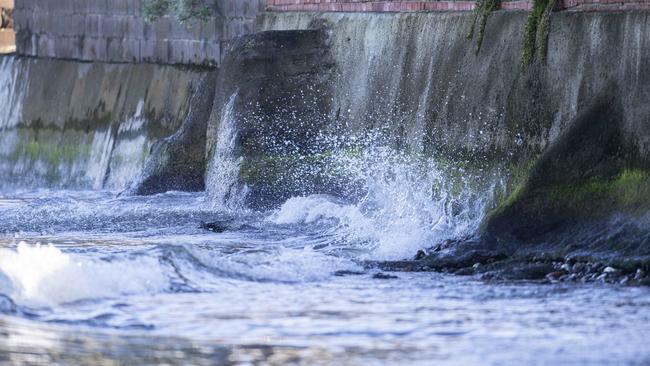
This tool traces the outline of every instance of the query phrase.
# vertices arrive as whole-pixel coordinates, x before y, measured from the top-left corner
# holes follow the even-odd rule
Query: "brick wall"
[[[206,22],[196,22],[189,27],[183,26],[174,17],[164,17],[150,24],[144,21],[142,14],[143,0],[16,0],[14,13],[18,54],[41,57],[114,62],[148,62],[178,64],[219,64],[225,43],[237,36],[252,32],[257,13],[265,8],[265,0],[219,0],[214,16]]]
[[[414,0],[267,0],[267,11],[317,11],[340,12],[401,12],[424,11],[468,11],[474,9],[475,1],[458,1]],[[558,8],[563,9],[597,11],[644,10],[650,10],[650,0],[559,0]],[[505,10],[531,10],[533,0],[507,0],[502,2],[501,8]]]

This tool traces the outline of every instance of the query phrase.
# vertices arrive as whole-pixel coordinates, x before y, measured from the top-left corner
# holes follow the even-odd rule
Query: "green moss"
[[[319,154],[307,155],[264,155],[253,158],[248,158],[244,160],[240,168],[240,179],[247,184],[255,184],[261,182],[276,182],[281,180],[286,176],[303,166],[316,167],[324,164],[333,154],[330,150]],[[353,153],[360,153],[354,150]]]
[[[558,0],[548,0],[547,5],[539,20],[538,29],[536,36],[536,47],[541,61],[545,63],[547,59],[548,49],[548,39],[550,27],[550,17],[552,12],[555,8]]]
[[[527,181],[533,168],[539,159],[539,155],[535,155],[521,163],[510,162],[507,166],[506,170],[508,178],[508,182],[503,192],[496,192],[494,202],[495,204],[492,210],[487,213],[487,217],[491,217],[497,215],[516,204],[522,197],[525,191]]]
[[[143,11],[144,17],[147,22],[150,22],[167,14],[174,13],[179,21],[184,24],[185,24],[194,19],[206,21],[212,13],[208,2],[203,0],[148,0],[144,5]]]
[[[632,213],[638,213],[650,205],[650,175],[646,171],[634,169],[628,169],[612,179],[598,178],[592,178],[585,181],[561,185],[557,185],[541,190],[540,193],[546,196],[545,199],[551,207],[566,207],[570,209],[589,210],[593,213],[615,209]]]
[[[539,54],[541,60],[545,62],[548,45],[548,34],[550,26],[550,16],[556,5],[557,0],[534,0],[533,8],[528,17],[524,31],[522,49],[522,65],[525,69],[534,61],[536,54]]]
[[[481,48],[488,16],[494,11],[500,7],[501,0],[478,0],[476,4],[470,25],[470,29],[467,36],[468,39],[472,39],[474,36],[477,23],[478,21],[478,33],[477,37],[475,53],[478,54]]]
[[[15,161],[25,159],[33,164],[38,161],[45,162],[50,166],[56,167],[63,163],[72,164],[75,160],[80,158],[85,159],[89,157],[91,153],[91,146],[86,143],[71,143],[61,142],[57,143],[53,141],[40,141],[34,136],[26,136],[27,141],[17,146],[10,156],[10,160]]]

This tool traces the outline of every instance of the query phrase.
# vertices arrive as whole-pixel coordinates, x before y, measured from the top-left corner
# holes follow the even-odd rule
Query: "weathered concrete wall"
[[[220,63],[225,45],[234,37],[252,32],[256,15],[264,6],[264,0],[219,0],[215,8],[215,14],[205,22],[198,21],[186,26],[181,24],[173,17],[163,17],[150,24],[144,21],[142,12],[144,0],[20,0],[16,2],[15,15],[17,38],[17,53],[21,55],[91,61],[120,62],[150,62],[175,64],[216,65]]]
[[[267,13],[261,17],[260,30],[306,29],[324,26],[331,30],[331,46],[339,72],[334,82],[336,89],[331,115],[346,119],[359,128],[385,123],[395,128],[414,149],[464,150],[482,156],[513,153],[523,146],[539,151],[545,148],[592,97],[614,83],[621,88],[621,98],[625,106],[626,133],[650,159],[649,137],[634,132],[640,123],[650,123],[650,107],[646,101],[650,92],[650,12],[601,13],[583,12],[558,12],[552,16],[547,65],[521,66],[522,40],[527,16],[525,12],[499,11],[489,17],[481,50],[475,55],[475,44],[466,38],[471,21],[470,13]]]
[[[140,172],[153,144],[160,139],[174,134],[187,114],[192,93],[206,71],[148,64],[131,65],[127,64],[87,63],[58,60],[2,56],[0,62],[0,188],[14,186],[24,188],[39,187],[90,188],[122,189]]]
[[[489,244],[478,249],[497,248],[495,254],[509,256],[546,253],[553,258],[588,253],[599,258],[624,257],[650,259],[650,103],[650,12],[557,12],[551,16],[547,60],[538,57],[529,67],[522,64],[522,41],[528,13],[499,11],[489,16],[481,49],[477,52],[475,43],[466,38],[472,16],[467,13],[266,13],[261,19],[261,30],[290,30],[297,38],[299,29],[326,28],[330,33],[329,45],[336,71],[331,78],[333,89],[326,96],[331,102],[325,113],[331,118],[319,140],[327,141],[329,136],[381,133],[389,136],[390,147],[438,161],[438,167],[450,166],[445,181],[458,176],[464,182],[477,180],[476,191],[494,192],[494,210],[488,214],[481,233]],[[279,100],[279,105],[259,111],[259,122],[272,121],[284,111],[302,111],[301,99]],[[272,170],[260,165],[250,184],[259,185],[260,178],[271,188],[277,180]],[[274,139],[293,147],[291,135],[284,132]],[[247,139],[241,143],[263,147],[264,140]],[[292,161],[312,161],[319,156],[306,155]],[[301,181],[317,180],[318,176],[302,174]],[[244,49],[242,62],[256,53]],[[259,85],[270,85],[274,80],[258,79]],[[280,160],[266,149],[267,160]],[[244,147],[243,166],[250,160]],[[284,77],[280,69],[269,74]],[[259,101],[248,99],[247,108]],[[233,111],[236,116],[247,110]]]

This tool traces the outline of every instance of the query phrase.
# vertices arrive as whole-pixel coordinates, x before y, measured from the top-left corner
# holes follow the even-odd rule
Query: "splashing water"
[[[155,259],[145,257],[115,261],[108,261],[76,255],[65,254],[53,245],[31,245],[20,241],[15,251],[10,249],[0,249],[0,269],[6,278],[4,282],[0,281],[0,293],[9,294],[16,302],[31,306],[48,306],[85,299],[93,299],[140,293],[156,293],[169,287],[165,274]]]
[[[351,155],[347,149],[333,154],[326,166],[331,171],[349,178],[360,186],[363,193],[355,204],[328,196],[318,195],[302,196],[291,198],[268,219],[275,224],[308,224],[328,222],[335,227],[334,234],[349,245],[355,245],[367,249],[366,258],[377,260],[393,260],[409,258],[419,250],[430,247],[442,241],[468,238],[474,234],[479,225],[492,198],[491,194],[496,183],[483,181],[491,187],[479,191],[471,186],[477,181],[468,175],[455,177],[441,169],[434,159],[416,156],[384,147],[367,144],[362,151]]]
[[[246,188],[238,183],[239,174],[242,158],[235,156],[234,151],[236,146],[237,132],[235,125],[234,105],[237,99],[238,91],[235,91],[230,97],[223,109],[218,130],[218,137],[212,159],[210,160],[210,164],[206,181],[207,192],[216,208],[235,209],[242,209],[244,200],[246,193]]]
[[[373,279],[378,269],[366,267],[359,259],[384,256],[399,257],[403,247],[388,238],[402,238],[405,243],[430,240],[425,228],[445,232],[445,236],[463,234],[446,228],[456,219],[464,221],[462,210],[451,207],[451,216],[436,216],[450,205],[435,192],[423,193],[416,188],[442,178],[421,161],[406,159],[401,167],[414,164],[427,174],[397,175],[397,155],[385,171],[368,156],[358,168],[369,172],[358,176],[377,177],[371,191],[356,203],[322,195],[294,197],[273,213],[209,211],[203,195],[173,192],[149,197],[117,197],[109,192],[43,192],[20,199],[0,199],[0,315],[0,353],[20,364],[26,353],[58,358],[55,364],[96,363],[145,364],[149,363],[225,365],[253,360],[262,365],[269,360],[296,360],[295,364],[455,364],[518,365],[522,362],[544,364],[641,364],[649,357],[645,347],[649,321],[647,289],[530,284],[487,284],[470,278],[428,273],[393,273],[395,279]],[[228,229],[222,233],[206,232],[197,223],[211,218],[224,223]],[[420,194],[435,198],[425,205],[412,202]],[[16,241],[55,243],[51,245],[30,245]],[[505,354],[492,352],[495,348],[511,350]]]

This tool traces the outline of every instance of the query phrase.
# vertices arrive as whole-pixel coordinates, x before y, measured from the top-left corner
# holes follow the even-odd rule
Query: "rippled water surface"
[[[457,277],[432,273],[390,273],[392,279],[373,279],[379,271],[363,264],[368,260],[401,259],[431,239],[410,227],[407,214],[399,226],[388,225],[385,216],[371,214],[368,209],[323,196],[297,197],[288,201],[280,210],[271,212],[222,211],[207,203],[203,194],[170,193],[149,197],[119,197],[110,192],[39,191],[4,194],[0,207],[0,362],[63,364],[143,364],[152,363],[217,365],[237,363],[272,364],[545,365],[649,365],[650,357],[647,336],[650,332],[650,289],[633,287],[527,283],[486,283],[471,277]],[[200,222],[219,222],[217,233],[200,228]]]

